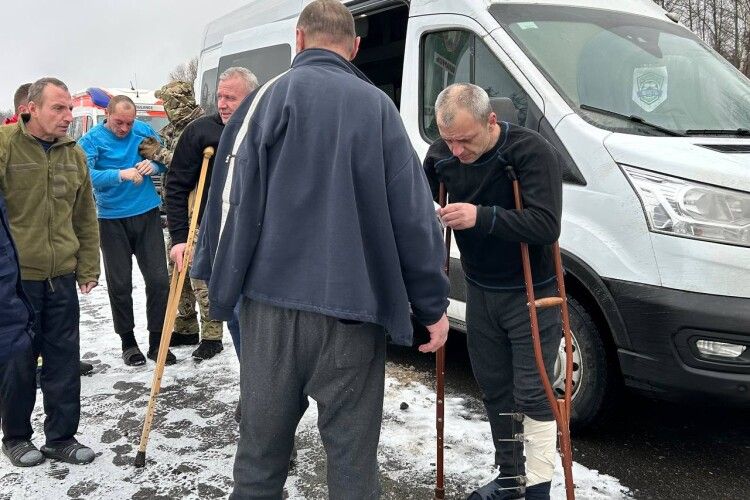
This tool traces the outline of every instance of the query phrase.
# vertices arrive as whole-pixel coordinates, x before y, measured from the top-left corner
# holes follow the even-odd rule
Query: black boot
[[[79,363],[79,367],[80,375],[86,375],[92,372],[93,370],[93,365],[89,363],[84,361],[80,361]]]
[[[155,362],[157,361],[159,350],[159,345],[155,346],[151,346],[147,353],[147,358]],[[165,361],[165,365],[174,365],[177,361],[175,355],[168,349]]]
[[[549,500],[550,496],[551,482],[547,481],[549,482],[540,483],[526,488],[525,500]]]
[[[170,347],[184,346],[188,346],[197,345],[199,342],[199,333],[191,334],[184,334],[176,332],[173,332],[170,341]]]
[[[206,360],[212,358],[217,354],[223,350],[222,340],[202,340],[198,348],[192,353],[192,357],[198,359]]]

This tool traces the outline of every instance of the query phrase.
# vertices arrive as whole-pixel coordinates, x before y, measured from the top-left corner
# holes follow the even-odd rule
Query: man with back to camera
[[[113,96],[107,106],[106,121],[96,126],[80,139],[79,143],[85,152],[95,193],[101,239],[101,247],[115,332],[121,337],[123,363],[130,366],[144,365],[146,361],[135,340],[132,292],[132,257],[135,256],[145,282],[147,325],[149,336],[148,358],[155,361],[158,354],[169,291],[165,246],[159,210],[160,200],[150,176],[164,171],[163,165],[142,158],[138,151],[141,141],[148,137],[159,137],[147,123],[136,120],[136,106],[128,96]],[[166,364],[174,364],[177,358],[168,350]]]
[[[233,499],[281,499],[296,427],[308,405],[308,396],[318,401],[320,434],[327,451],[328,493],[330,499],[375,499],[380,497],[377,456],[383,401],[386,331],[395,343],[412,344],[409,304],[417,320],[428,327],[431,342],[419,347],[422,352],[434,352],[445,343],[448,331],[446,312],[449,283],[442,269],[445,253],[427,182],[394,103],[351,63],[359,47],[351,13],[337,0],[315,0],[302,10],[296,28],[297,55],[290,71],[271,84],[262,98],[252,93],[228,123],[220,143],[193,274],[208,281],[212,316],[227,320],[241,297],[241,389],[242,417],[235,466]],[[258,105],[245,134],[238,133],[254,103]],[[221,213],[225,200],[230,208],[225,218]],[[233,144],[239,147],[233,160]]]
[[[450,203],[438,211],[443,223],[454,230],[467,283],[466,315],[468,348],[473,371],[481,390],[492,433],[499,476],[471,494],[468,500],[500,500],[522,498],[529,500],[548,499],[554,466],[557,428],[535,365],[519,243],[528,242],[536,297],[557,296],[556,279],[551,245],[559,238],[562,203],[562,176],[558,152],[536,132],[505,122],[498,122],[486,91],[475,85],[458,82],[440,92],[435,104],[437,123],[441,137],[428,150],[424,164],[434,197],[441,181],[445,183]],[[552,373],[562,332],[559,309],[551,308],[537,311],[544,361],[548,374]],[[524,209],[515,211],[512,183],[505,169],[513,165],[521,186]],[[511,441],[522,429],[525,441],[526,463],[524,467],[524,442]],[[516,430],[516,416],[522,416],[522,424]]]
[[[0,189],[6,197],[10,228],[18,248],[23,289],[33,307],[35,318],[32,356],[16,359],[6,370],[2,390],[2,401],[13,401],[12,405],[2,404],[3,452],[15,466],[34,466],[48,457],[74,464],[89,464],[95,457],[94,452],[75,439],[80,419],[79,328],[79,304],[77,292],[88,294],[99,282],[99,237],[90,179],[84,154],[66,133],[72,118],[72,99],[66,85],[56,78],[43,78],[33,83],[29,90],[28,114],[23,114],[16,125],[0,127]],[[39,451],[32,442],[31,416],[36,398],[36,360],[40,353],[44,359],[40,380],[46,418],[44,424],[46,443]]]

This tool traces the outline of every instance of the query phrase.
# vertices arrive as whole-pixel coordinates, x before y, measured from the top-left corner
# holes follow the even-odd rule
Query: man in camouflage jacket
[[[195,119],[204,115],[204,110],[195,102],[191,83],[174,80],[155,92],[155,96],[162,100],[169,123],[159,131],[163,144],[153,139],[146,139],[140,144],[139,152],[144,157],[170,166],[173,154],[179,139],[186,126]],[[201,314],[201,325],[204,337],[221,339],[222,333],[222,322],[208,320],[208,309],[207,291],[193,289],[190,280],[186,280],[179,301],[174,333],[171,342],[171,346],[196,345],[199,341],[199,332],[198,317],[195,307],[197,301]],[[170,259],[169,264],[170,278],[175,266]],[[168,247],[172,248],[171,239],[168,235]],[[160,194],[164,200],[164,190],[160,188]],[[164,175],[169,176],[169,171]]]

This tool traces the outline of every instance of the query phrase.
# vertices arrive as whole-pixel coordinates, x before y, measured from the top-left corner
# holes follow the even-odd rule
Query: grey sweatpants
[[[378,499],[380,494],[377,459],[377,452],[382,416],[385,361],[385,334],[383,328],[374,324],[345,322],[325,315],[276,307],[243,298],[240,317],[242,342],[240,370],[242,416],[239,442],[234,467],[235,486],[230,498],[236,500],[280,500],[286,480],[296,427],[308,406],[308,396],[317,402],[319,431],[327,456],[327,479],[330,499]]]
[[[553,417],[540,378],[535,362],[530,330],[530,324],[525,291],[488,292],[467,283],[467,342],[473,372],[481,390],[491,428],[495,449],[495,460],[503,476],[525,475],[523,443],[497,441],[510,438],[515,434],[523,432],[523,425],[500,413],[520,412],[538,421],[552,421]],[[551,381],[562,332],[559,308],[537,309],[543,356],[547,373]],[[557,295],[556,283],[535,288],[536,298],[548,297]]]

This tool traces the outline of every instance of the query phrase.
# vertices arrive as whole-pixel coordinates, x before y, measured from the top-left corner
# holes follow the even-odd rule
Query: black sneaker
[[[159,346],[153,346],[149,348],[147,354],[147,358],[155,362],[157,361],[158,354],[159,350]],[[166,358],[165,365],[174,365],[177,361],[175,356],[169,349]]]
[[[514,477],[498,477],[474,491],[468,496],[467,500],[512,500],[524,498],[524,486]]]
[[[199,333],[191,334],[184,334],[176,332],[173,332],[170,341],[170,347],[186,346],[199,345]]]
[[[223,350],[222,340],[202,340],[199,345],[199,346],[192,354],[193,358],[205,360],[213,358],[217,354]]]
[[[79,367],[80,375],[86,375],[92,372],[93,370],[93,365],[89,363],[84,361],[80,361],[79,363]]]

